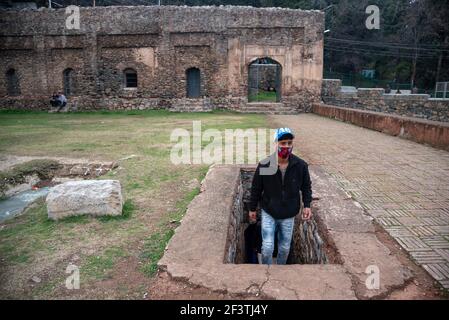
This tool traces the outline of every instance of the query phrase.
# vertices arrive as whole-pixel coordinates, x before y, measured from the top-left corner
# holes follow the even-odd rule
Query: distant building
[[[246,111],[254,109],[254,104],[249,104],[251,83],[255,76],[262,80],[269,76],[275,79],[265,86],[272,96],[275,91],[277,104],[270,107],[282,112],[297,112],[310,111],[312,104],[320,101],[323,63],[324,12],[279,8],[259,8],[236,6],[215,6],[193,7],[171,6],[115,6],[111,7],[82,7],[80,11],[81,29],[67,29],[65,9],[13,10],[0,10],[0,104],[0,108],[17,109],[48,109],[48,97],[61,90],[78,109],[147,109],[158,108],[194,110],[227,109]]]

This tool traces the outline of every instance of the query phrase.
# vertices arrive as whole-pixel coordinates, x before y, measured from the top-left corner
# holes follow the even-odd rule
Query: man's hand
[[[310,208],[303,208],[302,218],[305,220],[309,220],[312,216],[312,212]]]
[[[250,224],[252,222],[256,222],[257,218],[256,211],[249,211],[249,220]]]

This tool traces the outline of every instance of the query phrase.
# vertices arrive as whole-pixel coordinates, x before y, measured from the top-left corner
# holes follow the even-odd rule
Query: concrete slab
[[[233,294],[248,295],[260,295],[260,289],[267,280],[268,275],[267,274],[268,266],[264,265],[259,265],[241,264],[237,265],[233,264],[226,264],[216,265],[204,264],[194,270],[196,271],[190,279],[190,282],[210,289],[214,291],[219,291]]]
[[[334,179],[321,168],[315,165],[310,165],[309,169],[311,177],[313,190],[313,196],[319,199],[315,201],[319,216],[329,230],[345,232],[345,231],[358,232],[374,232],[374,227],[372,223],[372,217],[366,215],[346,193],[340,189]]]
[[[268,267],[268,281],[262,286],[262,294],[284,300],[286,299],[311,300],[352,300],[356,299],[350,276],[346,273],[344,267],[337,265],[291,265],[277,266],[276,265]]]
[[[343,265],[346,269],[355,279],[356,289],[359,297],[364,298],[380,298],[385,296],[393,289],[404,286],[412,277],[411,271],[400,263],[395,256],[391,255],[390,250],[379,241],[374,233],[360,233],[334,232],[330,231],[331,235],[344,261]],[[367,267],[374,268],[378,268],[379,274],[379,289],[370,289],[365,283],[371,272]]]
[[[241,264],[237,265],[231,264],[218,265],[205,263],[196,265],[178,264],[169,264],[167,270],[171,277],[178,280],[183,280],[209,289],[213,291],[224,292],[240,295],[260,295],[266,298],[276,299],[325,300],[331,299],[344,300],[351,300],[356,299],[350,276],[346,272],[343,266],[335,265],[300,265],[274,266]]]
[[[163,257],[158,264],[163,267],[170,263],[177,263],[190,264],[196,262],[206,262],[221,264],[224,260],[224,249],[226,244],[230,210],[238,181],[240,172],[240,167],[236,166],[212,166],[204,179],[201,187],[202,191],[199,195],[194,198],[188,206],[186,213],[170,242]]]

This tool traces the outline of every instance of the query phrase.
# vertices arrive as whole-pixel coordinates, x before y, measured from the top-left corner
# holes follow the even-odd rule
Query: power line
[[[381,47],[400,48],[414,50],[418,49],[421,50],[427,50],[442,51],[449,52],[449,47],[445,46],[441,46],[426,44],[421,44],[417,47],[413,46],[408,46],[403,44],[399,44],[384,42],[365,41],[357,40],[344,39],[332,38],[330,37],[325,39],[326,40],[336,42],[348,43],[365,45],[372,46]]]
[[[406,58],[414,58],[415,56],[418,58],[426,58],[433,59],[437,57],[436,55],[421,53],[413,54],[415,53],[404,53],[398,52],[384,51],[369,49],[349,47],[326,45],[326,43],[323,49],[333,51],[339,51],[349,53],[355,53],[353,52],[374,55],[386,56]]]
[[[401,53],[401,49],[395,48],[370,48],[358,47],[349,45],[339,44],[325,43],[324,46],[327,47],[331,47],[342,48],[350,50],[361,50],[375,52],[388,52]],[[413,50],[413,52],[407,51],[404,52],[402,49],[403,54],[415,55],[426,56],[437,56],[438,54],[439,53],[431,50],[421,51],[417,51]]]
[[[352,50],[362,50],[378,52],[402,52],[406,54],[431,55],[438,55],[439,52],[432,50],[419,51],[413,50],[405,50],[400,48],[386,47],[371,47],[355,46],[350,44],[330,43],[326,43],[323,45],[327,46],[334,47],[346,48]]]
[[[422,57],[423,58],[436,58],[437,56],[436,55],[417,53],[419,54],[407,53],[396,52],[386,51],[380,51],[356,48],[340,47],[336,46],[326,46],[323,48],[330,50],[335,50],[348,52],[350,53],[357,52],[369,54],[373,54],[387,56],[401,57],[408,58],[418,57],[418,58]]]

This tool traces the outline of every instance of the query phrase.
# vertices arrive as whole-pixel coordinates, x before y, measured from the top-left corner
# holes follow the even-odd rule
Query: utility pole
[[[48,0],[48,8],[52,8],[51,4],[51,0]]]
[[[94,8],[96,3],[95,0],[93,0],[93,6]]]

